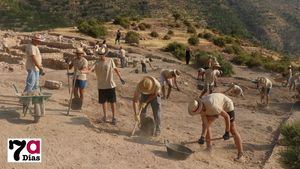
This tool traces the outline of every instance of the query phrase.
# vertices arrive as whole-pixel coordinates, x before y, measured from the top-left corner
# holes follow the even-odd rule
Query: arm
[[[149,61],[148,63],[152,70],[154,70],[154,69]]]
[[[226,113],[223,109],[220,113],[220,114],[224,119],[225,120],[226,132],[229,132],[230,130],[230,118],[228,114],[229,113]]]
[[[202,130],[201,137],[202,135],[205,139],[206,136],[207,130],[207,124],[208,124],[207,120],[206,115],[201,115],[202,125]]]
[[[116,68],[114,68],[115,73],[116,73],[120,80],[121,78],[122,80],[121,74],[120,76],[120,71]]]
[[[174,83],[178,91],[180,91],[180,90],[177,84],[177,79],[178,78],[174,77]]]
[[[226,91],[223,92],[224,94],[231,90],[233,87],[228,88]]]

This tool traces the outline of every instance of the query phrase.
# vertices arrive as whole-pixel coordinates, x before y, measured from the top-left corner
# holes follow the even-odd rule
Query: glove
[[[40,76],[44,76],[45,74],[43,69],[42,68],[39,70],[39,74]]]
[[[198,141],[198,144],[203,145],[205,143],[205,139],[202,135]]]
[[[125,86],[126,81],[125,83],[125,79],[124,81],[121,77],[120,80],[123,86],[124,84]]]
[[[224,135],[223,134],[223,139],[226,140],[230,139],[230,135],[229,132],[226,131]]]
[[[148,103],[141,103],[140,107],[141,107],[142,110],[146,108],[147,104]]]

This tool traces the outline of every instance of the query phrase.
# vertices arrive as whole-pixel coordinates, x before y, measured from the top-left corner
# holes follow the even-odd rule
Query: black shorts
[[[230,122],[236,121],[235,120],[235,112],[233,111],[228,112],[226,113],[228,114],[230,118]]]
[[[115,88],[111,88],[113,89],[98,89],[98,98],[99,98],[98,102],[101,104],[102,104],[106,102],[112,103],[116,103],[116,95]]]

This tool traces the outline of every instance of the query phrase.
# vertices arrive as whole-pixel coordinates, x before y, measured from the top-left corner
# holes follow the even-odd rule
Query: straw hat
[[[82,49],[84,48],[77,48],[75,52],[73,53],[78,54],[85,54],[84,50]]]
[[[190,102],[188,106],[188,113],[193,116],[193,115],[200,114],[202,110],[203,106],[202,102],[197,100],[194,100]]]
[[[178,70],[174,69],[173,71],[176,77],[177,75],[177,77],[180,76],[181,72]]]
[[[146,94],[151,94],[155,92],[156,88],[154,78],[155,77],[147,76],[145,77],[139,82],[138,87],[141,92],[141,93]]]
[[[42,36],[43,35],[38,34],[34,34],[34,37],[33,35],[32,40],[39,41],[40,42],[44,41],[44,40]]]

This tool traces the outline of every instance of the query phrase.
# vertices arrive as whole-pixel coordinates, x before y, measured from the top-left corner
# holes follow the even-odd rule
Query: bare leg
[[[103,118],[106,119],[107,115],[106,110],[107,112],[107,103],[106,102],[102,104],[103,112]]]
[[[115,113],[116,103],[110,103],[111,105],[112,115],[112,119],[116,118],[115,117]]]
[[[243,154],[243,150],[242,141],[241,137],[236,128],[236,125],[234,121],[232,123],[231,121],[230,130],[230,131],[233,136],[236,147],[238,151],[238,155],[242,155]]]
[[[213,122],[216,118],[212,117],[211,119],[211,117],[207,117],[207,121],[208,119],[207,123],[207,127],[206,140],[207,149],[210,150],[211,150],[211,146],[212,148],[211,143],[211,135],[212,137],[211,132],[211,128],[210,127]]]
[[[79,89],[80,97],[80,98],[83,102],[84,96],[84,89]]]
[[[269,103],[269,94],[266,94],[266,105],[270,104]]]
[[[168,89],[167,98],[168,99],[171,93],[172,86],[170,85],[168,85]]]
[[[163,99],[165,99],[165,85],[162,85],[162,89]]]

